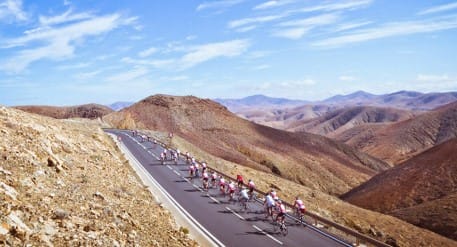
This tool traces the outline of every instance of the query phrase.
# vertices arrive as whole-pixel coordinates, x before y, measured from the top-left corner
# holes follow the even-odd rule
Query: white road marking
[[[269,234],[264,231],[255,225],[252,225],[254,228],[260,232],[276,242],[281,245],[283,245],[283,243]]]
[[[213,197],[211,196],[209,196],[210,199],[214,201],[218,204],[220,204],[220,201],[219,201]]]
[[[233,213],[235,215],[239,218],[243,220],[246,220],[244,217],[233,211],[233,210],[228,207],[226,207],[226,209]]]
[[[176,175],[181,176],[180,173],[175,170],[172,171],[176,174]]]
[[[174,169],[168,165],[166,165],[170,170]]]

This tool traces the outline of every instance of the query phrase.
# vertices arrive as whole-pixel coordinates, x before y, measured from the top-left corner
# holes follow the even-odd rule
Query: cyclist
[[[162,153],[160,153],[160,159],[163,166],[165,159],[165,155],[162,151]]]
[[[297,216],[301,217],[305,213],[306,209],[302,200],[297,196],[293,206],[295,207]]]
[[[229,195],[229,201],[233,200],[233,196],[235,191],[235,184],[232,180],[232,182],[228,184],[227,191]]]
[[[207,172],[205,172],[207,171],[203,172],[202,176],[203,180],[203,187],[207,192],[208,190],[208,183],[209,177]]]
[[[213,171],[212,175],[211,176],[211,183],[212,187],[216,187],[216,183],[217,175],[216,171]]]
[[[271,189],[270,194],[274,200],[279,200],[279,196],[278,198],[276,191],[273,189]]]
[[[249,190],[249,194],[250,198],[252,198],[255,187],[255,186],[254,182],[250,179],[249,178],[248,186]]]
[[[244,184],[242,175],[238,174],[236,178],[239,190],[240,189],[241,189],[243,184]]]
[[[207,166],[206,162],[202,162],[202,172],[205,172],[207,168]]]
[[[273,217],[273,209],[275,206],[275,202],[269,193],[266,193],[265,197],[265,201],[264,204],[266,208],[266,213],[267,211],[266,218],[270,217],[269,216]]]
[[[192,180],[194,176],[195,169],[196,168],[192,165],[189,166],[189,171],[190,179]]]
[[[199,171],[200,173],[200,169],[198,168],[200,168],[198,163],[194,162],[193,165],[194,163],[195,171],[195,177],[197,177],[198,178],[200,174]]]
[[[276,217],[276,222],[284,223],[286,211],[285,207],[282,203],[282,201],[278,199],[276,204],[276,208],[278,213]]]
[[[249,200],[249,197],[248,192],[246,188],[244,188],[240,191],[240,195],[238,199],[240,201],[241,205],[243,205],[246,209],[247,205],[247,201]]]
[[[180,151],[178,148],[176,151],[176,156],[178,160],[180,156]]]
[[[225,189],[226,183],[225,185],[225,180],[221,175],[219,181],[219,185],[221,193],[221,194],[225,195]]]

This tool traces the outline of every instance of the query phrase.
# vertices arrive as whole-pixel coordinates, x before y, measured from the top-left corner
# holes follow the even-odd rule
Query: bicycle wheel
[[[280,228],[282,235],[285,236],[288,234],[288,230],[286,225],[284,224],[286,223],[281,223]]]

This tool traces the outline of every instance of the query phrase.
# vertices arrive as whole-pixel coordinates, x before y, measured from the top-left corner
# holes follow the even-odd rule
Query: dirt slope
[[[379,158],[392,164],[398,164],[434,146],[452,138],[457,137],[457,103],[453,103],[422,114],[411,119],[396,123],[382,126],[376,125],[370,127],[353,129],[342,133],[335,138],[340,140],[367,153]]]
[[[457,138],[455,138],[430,149],[398,166],[377,175],[365,183],[354,189],[342,196],[343,199],[354,204],[368,209],[391,214],[418,225],[438,232],[449,237],[457,238],[456,232],[450,232],[450,229],[457,229],[457,211],[455,210],[457,203]]]
[[[78,118],[86,118],[93,119],[100,118],[114,111],[106,106],[95,104],[85,104],[87,105],[72,106],[66,107],[44,106],[18,106],[13,108],[22,110],[28,112],[59,119]]]
[[[355,107],[348,107],[331,111],[317,118],[301,122],[297,122],[287,128],[288,130],[295,131],[304,131],[330,137],[338,136],[338,134],[357,126],[374,123],[391,123],[406,120],[413,117],[413,112],[391,108],[371,107],[357,106]]]
[[[110,138],[97,126],[71,120],[58,120],[0,106],[0,184],[0,246],[195,246],[196,243],[188,239],[184,233],[178,230],[170,214],[154,201],[149,191],[143,186]]]
[[[171,131],[212,154],[234,162],[260,170],[276,174],[295,182],[333,194],[341,194],[371,177],[378,172],[387,168],[387,164],[355,150],[348,146],[317,135],[287,132],[252,123],[238,117],[222,106],[210,100],[201,99],[194,97],[176,97],[161,95],[155,95],[147,98],[130,107],[119,112],[107,115],[104,119],[119,127],[142,128],[168,132]]]

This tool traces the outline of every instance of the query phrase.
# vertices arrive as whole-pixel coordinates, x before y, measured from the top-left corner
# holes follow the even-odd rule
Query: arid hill
[[[398,166],[377,175],[365,183],[345,194],[341,198],[356,205],[372,210],[393,215],[417,225],[437,232],[453,239],[457,239],[457,151],[457,137],[428,150]]]
[[[105,116],[103,119],[121,128],[141,128],[175,133],[193,144],[214,155],[230,161],[279,175],[295,182],[333,194],[342,194],[389,166],[385,163],[345,145],[331,140],[327,138],[311,134],[287,132],[256,124],[238,117],[221,105],[210,100],[193,97],[176,97],[161,95],[155,95],[147,98],[124,110]]]
[[[355,106],[357,107],[347,107],[328,112],[322,116],[309,120],[292,122],[288,125],[287,130],[294,131],[304,131],[329,137],[333,137],[338,134],[357,126],[374,123],[391,123],[406,120],[411,118],[415,115],[409,111],[391,108],[371,107]]]
[[[0,107],[0,246],[194,246],[198,245],[178,229],[171,215],[155,202],[150,192],[143,185],[112,140],[97,125],[66,120],[59,120],[28,113],[10,108]]]
[[[238,109],[235,113],[245,119],[252,121],[256,123],[275,128],[284,130],[288,130],[290,126],[294,126],[298,123],[304,122],[315,118],[323,115],[333,109],[337,108],[324,105],[304,105],[299,107],[287,108],[256,108],[258,107],[250,108],[246,108]]]
[[[367,153],[379,158],[392,164],[398,164],[434,146],[452,138],[457,137],[457,102],[455,102],[441,107],[408,120],[392,124],[379,126],[380,125],[368,126],[349,130],[340,134],[336,139],[344,142]]]
[[[66,107],[46,106],[17,106],[13,108],[22,110],[28,112],[41,115],[55,118],[59,119],[78,118],[86,118],[93,119],[100,118],[114,111],[106,106],[95,104],[85,104],[87,105],[71,106]]]

